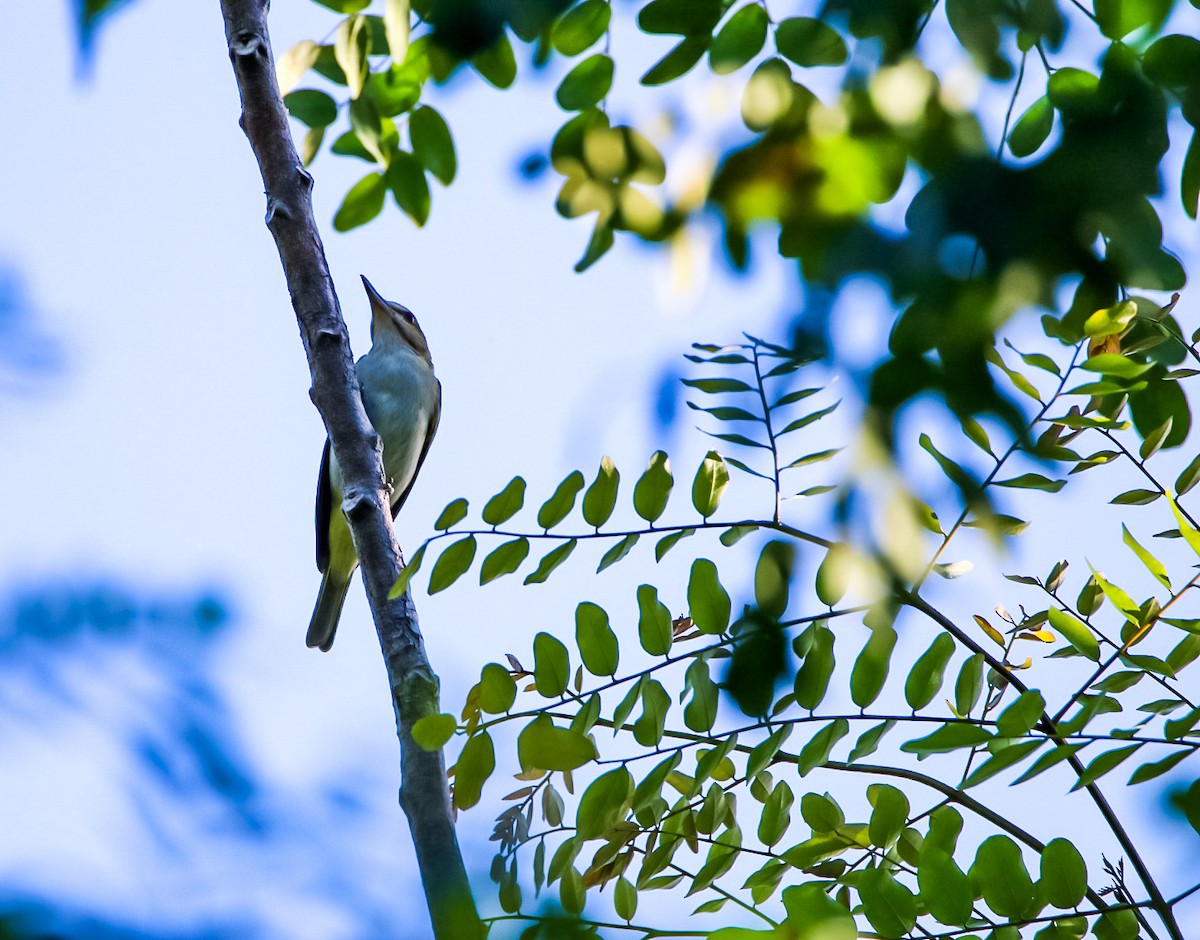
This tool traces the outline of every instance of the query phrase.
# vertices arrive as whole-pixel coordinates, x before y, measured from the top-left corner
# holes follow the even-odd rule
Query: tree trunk
[[[312,375],[311,397],[326,425],[345,484],[343,504],[361,561],[364,582],[388,673],[401,749],[401,805],[407,816],[435,935],[440,940],[472,940],[486,933],[476,911],[456,837],[442,751],[427,752],[414,742],[410,729],[419,718],[438,712],[439,684],[426,656],[411,595],[389,601],[388,593],[404,564],[391,525],[388,487],[381,464],[381,444],[363,409],[350,344],[311,207],[312,178],[304,169],[293,144],[287,114],[278,89],[266,22],[268,0],[221,0],[228,48],[242,100],[241,124],[259,165],[267,197],[266,221],[278,249]]]

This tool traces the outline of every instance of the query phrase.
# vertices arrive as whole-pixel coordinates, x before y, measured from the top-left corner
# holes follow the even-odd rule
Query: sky
[[[361,589],[353,587],[333,652],[322,656],[302,643],[319,581],[313,560],[312,503],[323,434],[276,252],[264,224],[260,176],[242,132],[218,5],[139,0],[100,33],[92,75],[79,78],[67,2],[22,7],[0,40],[0,88],[38,90],[6,96],[10,143],[0,153],[0,270],[12,271],[34,314],[30,327],[53,366],[0,400],[0,491],[9,494],[0,552],[0,590],[77,590],[116,585],[152,626],[159,604],[220,602],[224,625],[214,642],[109,644],[85,638],[66,649],[28,648],[10,663],[9,718],[0,721],[0,899],[51,897],[65,910],[192,937],[251,927],[256,936],[352,938],[395,929],[421,903],[397,800],[397,748],[385,678]],[[564,121],[545,78],[503,94],[468,76],[430,94],[455,131],[461,174],[447,190],[434,185],[432,219],[419,231],[391,205],[372,225],[341,235],[329,225],[343,192],[367,169],[324,152],[315,162],[315,211],[356,352],[367,349],[369,318],[358,275],[419,315],[445,392],[440,432],[397,528],[410,553],[451,498],[466,495],[477,508],[515,474],[525,475],[534,507],[574,468],[589,476],[606,453],[632,482],[656,447],[668,449],[683,483],[711,444],[684,420],[663,428],[659,407],[690,343],[737,341],[739,330],[778,338],[779,315],[797,312],[803,299],[784,266],[759,266],[750,280],[733,278],[698,252],[699,274],[677,292],[668,256],[624,242],[584,276],[571,271],[589,236],[586,222],[568,223],[553,214],[553,180],[520,181],[516,167]],[[455,711],[485,662],[528,651],[534,632],[568,630],[580,590],[565,578],[534,589],[509,581],[416,597],[445,709]],[[254,786],[237,803],[239,819],[197,798],[179,815],[166,788],[139,784],[128,741],[168,746],[188,721],[218,723]],[[646,554],[585,584],[590,598],[627,617],[638,582],[682,583],[687,560],[671,557],[656,569]],[[717,82],[685,92],[640,92],[634,115],[648,120],[667,106],[689,118],[737,114],[728,85]],[[334,19],[310,3],[276,3],[270,27],[276,51],[327,32]],[[844,338],[879,347],[878,289],[862,284],[842,300]],[[462,818],[462,839],[475,874],[486,872],[491,821],[486,805]],[[1166,858],[1185,858],[1192,846],[1167,833],[1152,845]],[[735,507],[758,505],[764,494],[740,479],[729,497]],[[978,592],[999,599],[1002,580],[981,573]],[[178,765],[165,777],[186,790],[195,767]],[[1088,521],[1111,535],[1114,515],[1105,509]],[[1177,236],[1186,260],[1198,247],[1194,232]],[[583,548],[573,570],[589,571]]]

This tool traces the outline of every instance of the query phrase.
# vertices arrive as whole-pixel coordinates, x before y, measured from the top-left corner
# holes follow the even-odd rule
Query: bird
[[[371,309],[371,349],[357,361],[356,368],[366,415],[383,442],[383,468],[391,486],[391,509],[393,520],[406,501],[426,457],[440,421],[441,384],[435,376],[427,340],[413,312],[401,304],[387,300],[362,276]],[[343,481],[327,436],[322,456],[316,498],[316,560],[323,579],[306,637],[307,647],[328,651],[332,646],[348,587],[359,562],[346,518],[342,510]]]

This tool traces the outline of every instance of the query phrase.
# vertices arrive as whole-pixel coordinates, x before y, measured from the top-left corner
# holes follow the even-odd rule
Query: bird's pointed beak
[[[360,275],[362,281],[369,299],[371,307],[373,322],[377,324],[390,323],[390,316],[388,303],[364,275]]]

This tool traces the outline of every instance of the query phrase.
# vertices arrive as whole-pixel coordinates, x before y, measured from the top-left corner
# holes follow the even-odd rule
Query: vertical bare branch
[[[277,246],[312,374],[311,398],[323,417],[345,482],[345,508],[362,564],[363,578],[387,668],[401,749],[402,784],[399,801],[407,815],[436,938],[447,940],[470,940],[485,934],[474,905],[456,837],[442,752],[426,752],[413,741],[411,727],[418,718],[438,712],[438,681],[429,664],[410,595],[389,602],[388,593],[403,565],[391,523],[388,488],[380,460],[381,446],[362,406],[351,350],[311,206],[312,179],[296,154],[276,79],[266,22],[268,0],[221,0],[228,47],[241,98],[241,124],[259,165],[267,198],[266,221]]]

